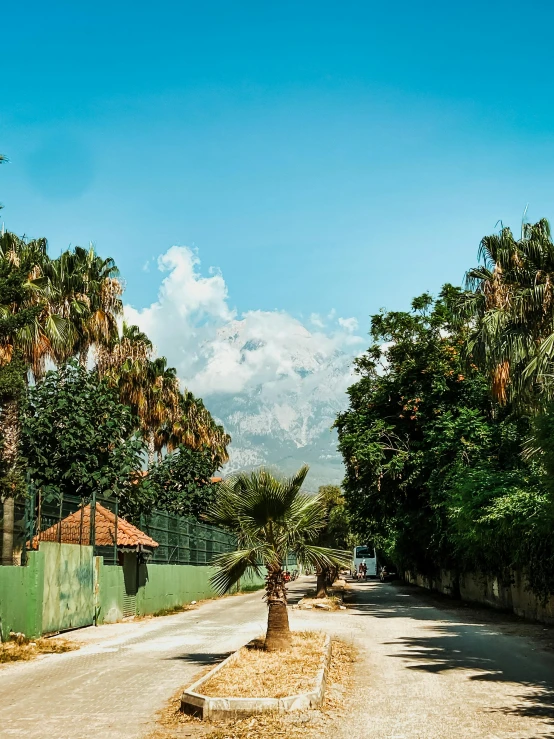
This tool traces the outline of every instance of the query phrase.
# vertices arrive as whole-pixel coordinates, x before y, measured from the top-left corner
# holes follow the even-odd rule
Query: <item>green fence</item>
[[[159,544],[150,560],[154,564],[209,565],[217,554],[232,551],[236,548],[236,538],[228,533],[215,527],[200,523],[192,519],[188,519],[176,516],[163,512],[156,511],[150,515],[142,518],[139,527]]]

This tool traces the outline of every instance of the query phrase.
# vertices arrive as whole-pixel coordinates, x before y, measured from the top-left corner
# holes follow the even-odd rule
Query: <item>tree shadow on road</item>
[[[425,672],[438,675],[453,670],[464,670],[469,681],[492,682],[504,682],[521,686],[522,692],[514,698],[511,705],[488,709],[494,712],[540,720],[546,730],[554,725],[554,656],[537,651],[535,660],[527,653],[515,649],[511,655],[504,647],[497,650],[495,640],[499,634],[488,629],[477,627],[473,624],[455,623],[435,623],[422,628],[430,630],[429,636],[403,637],[384,644],[396,648],[390,656],[404,660],[406,669]],[[539,736],[554,739],[553,732]]]
[[[390,656],[402,660],[406,669],[438,675],[455,670],[465,671],[466,680],[484,682],[504,682],[515,686],[516,695],[509,701],[510,705],[489,708],[494,712],[536,720],[543,731],[534,739],[554,739],[554,654],[552,650],[552,631],[541,624],[525,622],[514,615],[477,607],[436,594],[402,585],[394,586],[372,584],[352,591],[351,613],[382,618],[402,618],[409,622],[418,621],[416,634],[384,643],[393,648]],[[413,634],[413,623],[409,630]]]
[[[223,653],[185,653],[180,655],[176,655],[166,658],[171,661],[177,660],[188,662],[204,666],[221,662],[232,654],[232,652],[225,652]]]

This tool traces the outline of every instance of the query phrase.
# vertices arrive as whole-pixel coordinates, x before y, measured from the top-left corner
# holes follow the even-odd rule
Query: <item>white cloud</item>
[[[341,327],[345,329],[350,333],[354,333],[358,328],[358,322],[356,318],[352,317],[348,318],[338,318],[338,323]]]
[[[197,252],[187,247],[173,246],[158,259],[158,268],[164,275],[156,301],[149,306],[141,309],[125,306],[126,321],[136,324],[150,336],[159,354],[165,355],[171,365],[175,366],[183,383],[199,396],[261,392],[268,396],[282,397],[290,392],[308,395],[321,383],[320,372],[340,355],[342,367],[350,367],[344,353],[350,357],[363,347],[363,340],[354,334],[358,324],[354,318],[337,318],[326,331],[320,316],[314,313],[310,318],[311,330],[287,312],[251,310],[239,316],[229,303],[227,286],[220,271],[212,269],[206,277],[201,272]],[[331,388],[317,388],[324,393],[343,392],[350,380],[349,368]],[[333,310],[328,319],[336,319]]]
[[[325,325],[321,317],[318,313],[311,313],[310,318],[310,323],[315,326],[319,328],[323,328],[326,326]]]

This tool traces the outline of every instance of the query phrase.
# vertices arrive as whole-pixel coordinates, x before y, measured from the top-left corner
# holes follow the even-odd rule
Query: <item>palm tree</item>
[[[210,522],[233,532],[237,538],[237,551],[218,555],[213,562],[217,569],[210,582],[219,593],[227,592],[247,571],[260,575],[263,566],[267,567],[266,584],[266,598],[268,606],[268,618],[265,646],[269,651],[289,647],[290,635],[287,607],[287,592],[283,577],[283,566],[289,553],[295,553],[300,564],[318,568],[347,564],[350,558],[348,553],[315,545],[319,533],[326,524],[326,508],[320,496],[302,493],[301,489],[309,468],[305,465],[289,479],[278,479],[265,469],[253,472],[234,475],[219,484],[217,497],[212,510],[206,517]]]
[[[58,313],[68,320],[72,328],[72,343],[66,348],[65,355],[58,358],[60,362],[66,361],[71,356],[78,355],[81,366],[85,366],[90,348],[109,346],[117,336],[117,318],[122,312],[123,308],[121,299],[122,289],[118,270],[112,258],[103,259],[97,255],[92,245],[88,250],[81,247],[62,253],[58,259],[49,261],[43,270],[45,287],[48,291],[50,301]]]
[[[141,429],[147,425],[147,420],[149,412],[148,403],[148,369],[153,347],[149,337],[137,327],[123,322],[121,335],[107,346],[100,346],[97,351],[96,364],[99,376],[107,379],[108,383],[117,390],[122,403],[129,406],[137,419]]]
[[[169,424],[164,424],[157,429],[156,434],[159,438],[158,444],[172,451],[182,444],[193,450],[208,449],[218,468],[229,460],[227,448],[231,441],[231,437],[227,434],[222,426],[217,424],[201,399],[195,397],[188,389],[180,395],[179,410],[176,420]]]
[[[160,457],[162,450],[167,441],[169,432],[163,430],[172,429],[177,422],[180,412],[180,396],[176,369],[167,366],[167,359],[162,357],[151,360],[153,348],[149,338],[137,327],[124,324],[121,337],[110,345],[97,351],[97,366],[100,376],[106,377],[111,385],[117,388],[121,402],[129,406],[137,418],[138,428],[147,444],[149,465],[153,464],[156,451]]]
[[[2,317],[20,317],[22,321],[15,321],[14,328],[0,338],[0,363],[6,364],[17,351],[21,355],[26,365],[32,372],[36,378],[43,375],[46,360],[56,361],[58,357],[66,352],[68,347],[73,340],[73,330],[70,320],[59,312],[59,300],[52,297],[52,292],[44,273],[49,263],[46,239],[26,241],[9,232],[0,235],[0,259],[5,269],[24,289],[15,291],[13,299],[8,299],[0,308]]]
[[[4,287],[0,305],[0,368],[6,369],[9,364],[14,375],[20,375],[18,381],[12,380],[11,386],[15,392],[5,394],[0,411],[0,426],[3,440],[2,459],[8,488],[4,493],[4,522],[2,560],[4,564],[13,563],[13,527],[15,496],[17,492],[20,430],[20,412],[21,394],[19,386],[25,384],[29,369],[37,378],[42,374],[47,360],[55,360],[71,343],[73,334],[69,320],[58,313],[56,305],[51,302],[49,290],[44,278],[44,270],[48,263],[46,239],[27,241],[8,232],[0,235],[0,272]]]
[[[177,420],[179,416],[180,394],[176,369],[167,366],[167,359],[162,356],[148,363],[147,374],[148,415],[145,419],[143,431],[146,437],[148,449],[149,467],[154,463],[154,457],[157,452],[159,460],[165,441],[162,435],[156,432],[162,427],[167,426],[171,427]]]
[[[554,249],[548,221],[544,219],[535,224],[523,224],[521,238],[517,241],[509,228],[502,228],[499,234],[485,237],[480,244],[479,257],[483,261],[482,265],[469,271],[466,277],[467,292],[461,295],[456,308],[458,316],[469,324],[468,350],[474,362],[490,373],[493,394],[502,405],[510,399],[537,404],[537,389],[545,393],[545,398],[553,395],[552,364],[554,357]]]

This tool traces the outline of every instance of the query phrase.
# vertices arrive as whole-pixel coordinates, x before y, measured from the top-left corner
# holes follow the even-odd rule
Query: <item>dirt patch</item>
[[[10,641],[0,644],[0,664],[4,664],[19,661],[26,661],[31,660],[42,654],[62,653],[78,649],[78,645],[67,640],[58,638],[54,639],[40,638],[34,641]]]
[[[265,714],[236,721],[231,724],[217,724],[185,715],[180,710],[182,689],[175,694],[164,710],[159,715],[159,727],[147,739],[181,739],[185,737],[203,737],[207,739],[285,739],[321,739],[324,731],[333,733],[334,722],[341,722],[345,711],[345,697],[352,692],[353,682],[353,670],[356,659],[356,651],[352,645],[337,639],[332,640],[332,656],[328,671],[327,684],[323,706],[318,710],[286,714]]]
[[[307,592],[305,597],[300,600],[297,605],[292,606],[293,609],[310,610],[336,611],[344,608],[343,603],[347,588],[346,582],[343,578],[336,580],[331,589],[329,587],[327,597],[323,598],[315,598],[316,590],[312,589]]]
[[[228,664],[201,687],[202,694],[212,697],[269,698],[279,698],[315,689],[317,673],[322,667],[325,634],[318,632],[293,632],[291,636],[291,648],[285,651],[268,652],[263,649],[263,639],[256,640],[239,651],[237,658]]]

